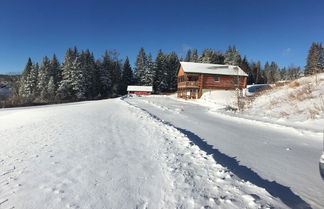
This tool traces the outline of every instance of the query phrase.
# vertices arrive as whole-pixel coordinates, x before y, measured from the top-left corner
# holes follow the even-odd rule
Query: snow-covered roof
[[[127,87],[127,91],[141,91],[148,92],[152,92],[153,90],[152,86],[140,86],[130,85]]]
[[[202,63],[184,62],[180,62],[181,65],[185,73],[192,73],[207,74],[226,75],[233,75],[238,76],[236,75],[243,76],[248,76],[240,67],[231,65],[212,64]]]

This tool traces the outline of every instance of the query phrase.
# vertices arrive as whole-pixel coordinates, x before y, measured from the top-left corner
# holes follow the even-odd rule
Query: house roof
[[[153,90],[152,86],[140,86],[130,85],[127,87],[127,91],[141,91],[148,92],[152,92]]]
[[[248,76],[240,67],[231,65],[212,64],[202,63],[184,62],[180,62],[181,65],[185,73],[189,73],[208,74],[222,75],[243,76]]]

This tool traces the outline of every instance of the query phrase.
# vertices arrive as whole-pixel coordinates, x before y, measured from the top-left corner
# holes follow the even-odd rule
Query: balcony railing
[[[182,82],[178,82],[178,88],[198,88],[198,82],[196,81],[186,81]]]

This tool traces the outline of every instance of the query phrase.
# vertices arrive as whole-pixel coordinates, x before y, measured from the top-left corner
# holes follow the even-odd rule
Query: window
[[[216,76],[214,78],[214,82],[219,82],[220,81],[220,77]]]

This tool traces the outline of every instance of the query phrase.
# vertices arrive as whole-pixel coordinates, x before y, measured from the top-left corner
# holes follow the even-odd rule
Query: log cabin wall
[[[181,98],[186,98],[191,99],[200,98],[202,95],[204,89],[213,89],[217,90],[221,89],[226,90],[233,90],[237,88],[237,76],[233,76],[202,74],[188,74],[184,72],[184,71],[181,65],[178,72],[178,87],[177,96]],[[239,88],[241,89],[246,88],[246,84],[247,78],[240,76],[240,84]]]
[[[203,76],[202,89],[222,89],[226,90],[235,89],[237,88],[237,81],[236,83],[237,77],[235,76],[225,76],[209,75],[205,75]],[[246,87],[246,77],[240,77],[240,84],[239,88],[241,89]]]

